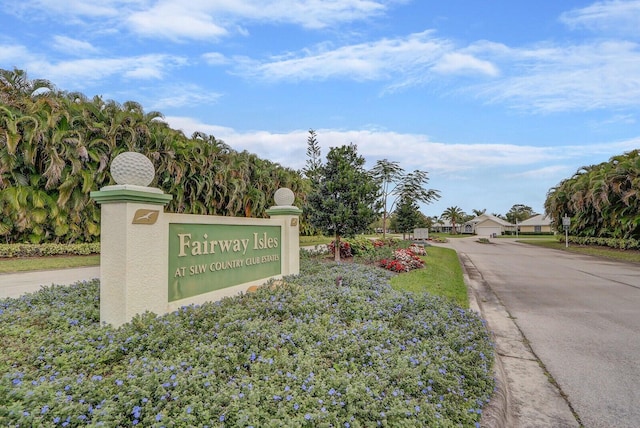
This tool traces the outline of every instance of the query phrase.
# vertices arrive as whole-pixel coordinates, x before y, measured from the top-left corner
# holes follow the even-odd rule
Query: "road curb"
[[[494,348],[494,376],[496,384],[494,392],[490,401],[484,408],[481,420],[481,427],[486,428],[509,428],[513,426],[511,422],[513,418],[510,416],[509,409],[510,396],[507,379],[499,353]],[[477,281],[477,276],[481,277],[469,259],[463,254],[458,253],[458,257],[463,270],[464,280],[468,288],[469,304],[470,308],[480,314],[484,319],[482,307],[479,301]],[[495,344],[495,337],[491,331],[489,324],[488,326],[492,339]]]

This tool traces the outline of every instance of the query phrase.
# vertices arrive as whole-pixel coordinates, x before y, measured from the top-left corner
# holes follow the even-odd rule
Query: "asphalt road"
[[[577,421],[587,428],[640,427],[640,265],[607,260],[537,247],[507,239],[492,239],[490,244],[479,243],[473,238],[451,239],[449,245],[470,260],[513,319],[533,351],[555,382],[571,408]]]

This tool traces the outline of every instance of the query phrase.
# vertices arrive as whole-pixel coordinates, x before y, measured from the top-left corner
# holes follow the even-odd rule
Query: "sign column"
[[[289,188],[280,188],[275,192],[274,197],[276,205],[266,210],[267,214],[272,218],[277,217],[283,219],[282,241],[282,255],[283,259],[282,266],[282,275],[295,275],[299,274],[300,267],[299,254],[299,217],[303,210],[293,205],[295,195]]]
[[[166,258],[167,236],[166,225],[162,218],[165,205],[170,202],[173,196],[165,194],[159,189],[145,186],[152,181],[154,173],[152,163],[142,155],[128,151],[115,158],[111,167],[112,175],[118,184],[104,187],[90,195],[101,207],[100,316],[100,321],[117,327],[131,320],[134,315],[149,310],[156,313],[165,313],[167,305],[166,289],[157,285],[165,283],[166,273]],[[141,171],[147,175],[140,179]],[[164,296],[158,290],[165,290]],[[149,165],[151,170],[149,179]]]

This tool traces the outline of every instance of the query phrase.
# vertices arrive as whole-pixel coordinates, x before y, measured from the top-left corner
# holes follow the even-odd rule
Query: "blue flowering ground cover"
[[[21,427],[43,426],[244,427],[469,427],[479,426],[482,410],[494,390],[492,345],[484,324],[476,314],[428,294],[401,293],[390,289],[388,271],[366,265],[325,263],[303,260],[300,275],[287,278],[282,285],[261,288],[256,292],[204,305],[185,307],[164,317],[146,313],[117,329],[99,324],[99,283],[95,281],[67,286],[52,286],[16,299],[0,299],[0,426]],[[343,277],[338,287],[336,277]]]

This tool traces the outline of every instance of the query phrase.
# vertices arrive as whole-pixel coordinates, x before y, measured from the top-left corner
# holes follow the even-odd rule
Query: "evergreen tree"
[[[309,211],[309,220],[316,227],[324,232],[335,237],[335,260],[340,261],[340,237],[349,237],[366,230],[371,223],[375,220],[379,209],[379,197],[380,189],[376,181],[364,168],[365,159],[357,154],[357,145],[351,144],[331,149],[328,154],[326,163],[318,168],[317,183],[308,196]]]
[[[321,150],[318,142],[315,130],[311,129],[307,132],[309,133],[307,140],[307,152],[306,150],[307,158],[306,165],[302,171],[304,175],[312,181],[312,184],[316,180],[319,168],[322,166],[321,154]]]
[[[403,234],[403,240],[406,233],[411,233],[423,220],[417,204],[414,200],[407,196],[404,196],[399,202],[395,212],[397,220],[396,225],[397,230]]]

